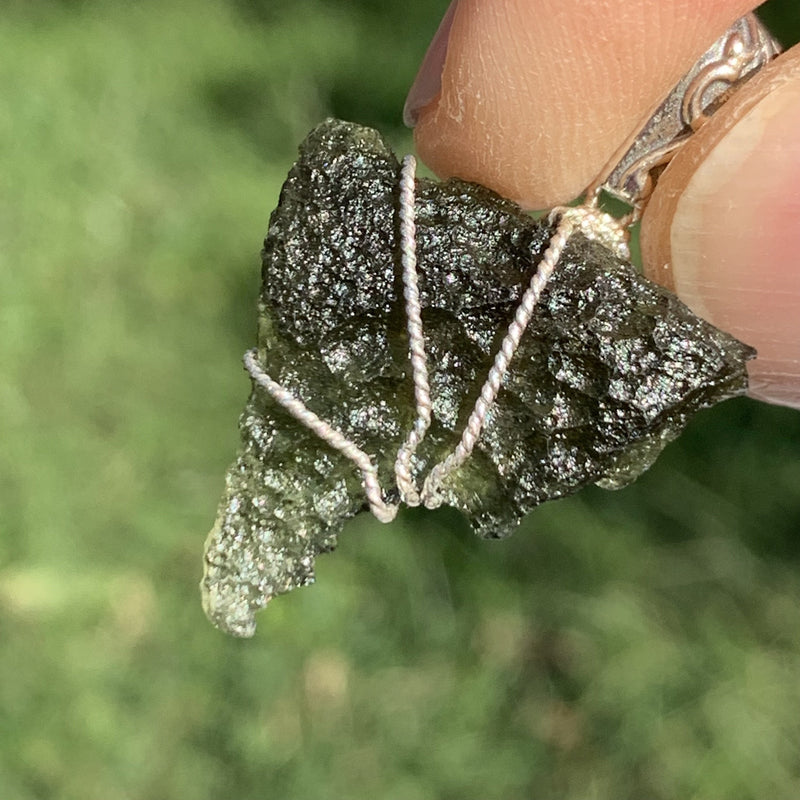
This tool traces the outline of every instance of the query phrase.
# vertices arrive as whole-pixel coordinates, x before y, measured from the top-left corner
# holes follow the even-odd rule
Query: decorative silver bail
[[[611,170],[605,170],[586,194],[592,196],[603,190],[634,207],[634,218],[640,215],[653,189],[658,170],[666,165],[677,151],[737,89],[780,52],[780,45],[752,13],[742,17],[702,55],[650,117],[631,142],[626,143],[610,162]]]

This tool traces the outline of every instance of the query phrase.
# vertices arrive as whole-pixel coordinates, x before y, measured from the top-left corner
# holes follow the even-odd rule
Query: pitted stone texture
[[[464,512],[480,536],[505,537],[536,504],[573,493],[589,482],[616,489],[637,477],[698,410],[747,390],[745,363],[754,351],[691,313],[674,295],[651,283],[601,245],[577,235],[571,239],[528,327],[472,458],[443,485],[444,501]],[[286,181],[265,242],[257,351],[264,370],[376,459],[383,487],[396,498],[392,464],[415,415],[402,294],[397,211],[399,163],[376,131],[331,119],[312,131]],[[273,596],[313,581],[314,556],[333,547],[344,521],[366,506],[356,467],[304,429],[255,386],[241,419],[242,450],[229,471],[219,516],[207,542],[204,606],[213,623],[235,635],[253,635],[254,613]],[[425,339],[429,362],[434,421],[413,462],[420,478],[453,449],[519,301],[550,239],[551,228],[483,187],[454,180],[441,184],[417,181],[417,250]]]

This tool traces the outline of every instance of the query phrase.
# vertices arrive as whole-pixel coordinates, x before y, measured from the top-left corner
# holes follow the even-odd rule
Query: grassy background
[[[800,798],[800,414],[741,400],[703,414],[637,485],[615,494],[594,490],[538,510],[506,543],[479,542],[454,513],[403,513],[389,529],[360,517],[344,531],[338,552],[318,561],[318,583],[270,605],[252,642],[227,639],[204,621],[197,591],[202,547],[237,440],[236,419],[248,389],[238,359],[253,340],[261,238],[298,140],[329,113],[382,127],[400,152],[410,149],[410,136],[398,124],[403,97],[445,4],[415,0],[399,4],[290,0],[145,0],[134,2],[7,0],[0,23],[0,738],[0,797],[4,800],[145,800],[303,798],[650,800]],[[766,12],[788,41],[800,39],[796,5],[775,0]]]

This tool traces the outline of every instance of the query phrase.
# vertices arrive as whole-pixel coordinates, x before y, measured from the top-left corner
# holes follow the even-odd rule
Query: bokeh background
[[[638,484],[617,494],[592,489],[536,511],[510,541],[480,542],[456,513],[404,513],[388,528],[361,516],[345,529],[338,552],[318,560],[318,583],[270,604],[252,641],[228,639],[205,622],[198,594],[202,548],[238,438],[235,422],[249,388],[239,358],[253,342],[261,240],[297,143],[316,122],[331,114],[380,127],[401,153],[412,145],[400,122],[401,103],[446,2],[355,0],[5,0],[0,17],[0,799],[8,800],[186,800],[298,798],[661,800],[796,800],[800,795],[800,413],[739,400],[702,414]],[[788,44],[800,38],[800,15],[795,0],[772,0],[764,16]]]

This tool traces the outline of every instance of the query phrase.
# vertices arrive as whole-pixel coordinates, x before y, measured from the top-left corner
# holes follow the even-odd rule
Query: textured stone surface
[[[473,457],[444,484],[445,501],[465,513],[480,536],[503,537],[537,504],[575,492],[590,482],[617,489],[643,472],[696,411],[747,390],[745,363],[754,351],[693,315],[675,296],[646,280],[604,248],[576,235],[570,242],[522,341]],[[258,352],[266,371],[375,458],[383,486],[394,491],[393,462],[414,416],[398,250],[398,162],[376,131],[330,120],[310,133],[284,186],[263,250],[263,283],[259,305]],[[253,635],[254,613],[275,595],[312,581],[315,555],[333,548],[344,521],[366,505],[359,474],[352,464],[300,426],[256,386],[241,417],[242,448],[228,475],[219,515],[207,543],[204,606],[213,623],[236,635]],[[421,476],[454,447],[516,306],[552,234],[512,203],[479,186],[456,181],[441,184],[419,179],[417,203],[418,253],[426,344],[430,360],[434,421],[414,464]]]

